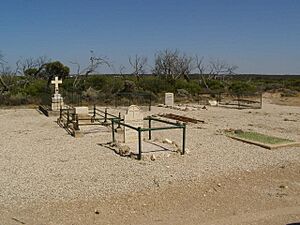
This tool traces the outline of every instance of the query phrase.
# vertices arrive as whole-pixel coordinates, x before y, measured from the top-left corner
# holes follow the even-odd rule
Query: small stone
[[[156,159],[155,155],[153,153],[150,157],[151,161],[155,161]]]
[[[287,189],[289,187],[285,185],[280,185],[279,188],[283,189]]]
[[[172,144],[172,141],[166,138],[166,139],[163,140],[163,143]]]
[[[221,183],[218,183],[217,186],[220,187],[221,187]]]
[[[99,214],[99,211],[97,210],[93,211],[96,213],[94,214]]]
[[[119,150],[119,154],[122,156],[124,156],[128,155],[130,151],[130,147],[126,145],[122,145],[124,146],[120,146]]]

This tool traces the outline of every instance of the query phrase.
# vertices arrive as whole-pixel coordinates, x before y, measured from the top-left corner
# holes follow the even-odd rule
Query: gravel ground
[[[155,161],[152,161],[147,157],[140,161],[125,157],[121,157],[109,149],[100,145],[111,140],[111,132],[109,128],[94,126],[84,130],[88,133],[80,138],[73,138],[63,129],[56,124],[56,118],[47,118],[34,109],[10,109],[0,110],[0,208],[8,210],[15,207],[26,208],[30,204],[60,201],[70,201],[78,199],[104,199],[117,194],[125,194],[156,189],[158,185],[162,190],[173,183],[187,182],[200,183],[203,179],[207,179],[222,175],[227,176],[238,171],[252,171],[266,167],[288,163],[300,163],[300,147],[288,147],[272,151],[256,146],[236,141],[222,135],[220,131],[231,128],[257,131],[267,134],[300,141],[300,114],[299,107],[280,106],[269,104],[265,104],[263,109],[255,110],[243,110],[208,107],[208,110],[186,111],[185,112],[166,108],[154,107],[151,112],[144,111],[146,115],[171,112],[207,121],[205,124],[187,124],[187,146],[189,154],[182,156],[173,152],[168,156],[158,153]],[[181,144],[181,133],[177,130],[154,132],[154,138],[162,139],[167,138]],[[110,109],[110,112],[124,112],[124,109]]]

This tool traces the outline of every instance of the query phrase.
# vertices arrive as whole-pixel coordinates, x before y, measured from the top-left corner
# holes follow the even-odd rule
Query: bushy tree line
[[[70,68],[57,61],[53,61],[45,57],[22,59],[17,61],[15,71],[8,67],[3,55],[0,54],[0,104],[11,104],[40,103],[42,96],[50,97],[44,94],[51,94],[50,87],[51,80],[56,76],[64,80],[62,87],[65,96],[72,96],[77,95],[88,100],[99,101],[103,100],[107,101],[111,101],[117,93],[124,92],[149,92],[155,100],[165,92],[173,92],[176,94],[191,97],[195,96],[200,93],[209,92],[213,93],[226,91],[234,94],[253,93],[259,91],[265,91],[277,89],[289,89],[293,91],[300,91],[299,79],[286,79],[285,82],[278,82],[278,80],[266,79],[239,78],[235,80],[235,73],[237,66],[228,64],[224,61],[217,59],[213,59],[205,62],[203,57],[186,55],[178,50],[171,50],[167,49],[156,53],[154,58],[154,62],[153,66],[149,65],[146,57],[136,55],[128,58],[128,63],[131,73],[124,74],[125,66],[120,66],[118,73],[107,57],[96,57],[92,51],[88,66],[83,66],[76,62],[70,62],[78,68],[73,76],[70,76]],[[95,75],[103,65],[113,69],[116,73],[109,75]]]

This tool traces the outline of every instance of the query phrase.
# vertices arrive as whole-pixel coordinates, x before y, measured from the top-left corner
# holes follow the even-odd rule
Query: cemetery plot
[[[144,119],[139,107],[133,105],[129,107],[124,119],[114,118],[111,119],[112,123],[112,143],[117,143],[115,132],[115,123],[124,127],[124,134],[123,143],[137,143],[138,147],[136,153],[133,153],[137,155],[137,159],[141,160],[142,156],[142,148],[143,132],[148,132],[148,139],[151,140],[152,138],[152,131],[166,130],[171,129],[182,129],[183,133],[182,147],[181,154],[185,154],[185,147],[186,125],[176,122],[177,123],[167,121],[150,116]],[[152,121],[170,125],[166,127],[152,127]],[[143,128],[143,121],[148,119],[148,128]]]
[[[199,123],[205,123],[205,121],[192,118],[184,116],[174,114],[170,113],[168,114],[159,114],[159,116],[167,118],[172,119],[183,122],[188,123],[188,122],[196,124]]]
[[[104,111],[98,108],[97,108],[95,104],[94,106],[90,111],[88,107],[76,107],[72,108],[68,107],[63,109],[60,109],[60,114],[58,120],[57,118],[57,123],[61,126],[65,128],[67,131],[69,133],[75,137],[81,136],[82,134],[80,131],[80,126],[95,125],[102,125],[107,126],[112,118],[120,118],[120,114],[119,112],[119,116],[116,116],[107,112],[107,108],[106,107]]]
[[[225,132],[228,137],[247,143],[256,145],[269,149],[274,149],[289,146],[300,146],[300,143],[292,140],[280,138],[259,133],[251,131],[248,131],[237,130],[233,131],[227,131]]]

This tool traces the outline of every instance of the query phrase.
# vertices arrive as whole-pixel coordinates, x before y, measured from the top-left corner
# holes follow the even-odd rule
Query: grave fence
[[[127,127],[136,131],[137,131],[138,139],[138,154],[137,159],[141,161],[142,155],[142,132],[148,132],[148,139],[151,140],[152,138],[152,131],[168,130],[173,129],[182,129],[182,147],[181,154],[184,155],[185,153],[186,132],[186,124],[184,123],[177,123],[164,120],[156,118],[150,116],[145,118],[144,119],[144,120],[148,120],[148,128],[135,127],[127,124],[123,122],[124,120],[125,119],[115,118],[111,119],[112,135],[112,142],[115,143],[116,141],[114,124],[117,124],[118,126],[123,125],[121,126]],[[152,121],[154,121],[170,125],[172,126],[164,127],[152,127]]]

